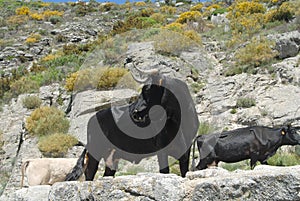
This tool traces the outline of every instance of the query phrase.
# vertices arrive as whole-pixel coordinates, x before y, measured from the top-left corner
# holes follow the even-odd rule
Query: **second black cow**
[[[267,164],[267,159],[275,154],[278,148],[284,145],[295,145],[300,144],[300,135],[296,131],[296,129],[290,126],[286,126],[279,128],[273,128],[261,126],[255,126],[251,127],[241,128],[235,130],[219,133],[204,135],[197,137],[196,140],[200,155],[200,162],[195,168],[199,170],[207,168],[210,165],[215,163],[217,165],[219,161],[230,163],[241,161],[249,158],[252,170],[258,161],[263,164]]]

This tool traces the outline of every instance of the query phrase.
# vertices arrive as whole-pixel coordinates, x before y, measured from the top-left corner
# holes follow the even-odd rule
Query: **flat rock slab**
[[[15,200],[42,200],[61,201],[66,200],[70,201],[91,200],[151,200],[164,200],[168,201],[187,200],[268,200],[300,200],[300,166],[284,167],[275,167],[262,165],[256,167],[254,170],[229,172],[221,168],[215,168],[192,172],[188,173],[186,179],[173,174],[145,173],[129,176],[120,176],[115,178],[109,177],[104,178],[91,182],[65,182],[57,183],[50,187],[39,186],[18,190],[5,197],[1,196],[0,200],[6,201]],[[31,198],[27,197],[31,192]]]

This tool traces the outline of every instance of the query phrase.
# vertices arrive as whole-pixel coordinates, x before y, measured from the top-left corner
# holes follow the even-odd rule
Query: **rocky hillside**
[[[167,5],[163,3],[149,3],[141,2],[119,5],[111,3],[69,3],[53,4],[36,1],[26,2],[20,1],[0,0],[0,71],[1,75],[0,146],[0,188],[1,200],[63,200],[71,197],[75,200],[97,199],[154,200],[267,199],[271,197],[275,199],[299,200],[299,166],[281,168],[258,166],[256,170],[231,172],[221,169],[192,172],[186,179],[173,175],[158,175],[158,165],[155,157],[142,160],[137,166],[121,160],[116,178],[102,178],[103,162],[99,164],[99,173],[95,182],[82,182],[58,183],[53,186],[41,186],[20,189],[20,166],[26,158],[53,157],[78,157],[83,149],[76,140],[86,144],[86,128],[88,119],[97,111],[115,104],[129,103],[139,92],[140,86],[133,82],[128,71],[132,70],[132,62],[142,69],[157,68],[166,75],[182,79],[188,84],[195,103],[200,123],[199,134],[227,130],[250,125],[279,126],[290,124],[300,127],[300,6],[298,1],[255,1],[235,3],[228,5],[222,1],[218,4],[207,3],[199,4],[187,2]],[[285,147],[268,162],[273,165],[300,165],[299,147]],[[40,124],[34,128],[27,117],[32,117],[33,112],[42,119],[47,111],[49,125]],[[65,144],[60,144],[62,137],[76,139],[75,143],[68,144],[69,149],[64,150]],[[249,166],[247,162],[228,167],[228,163],[221,166],[228,169],[244,168]],[[61,134],[58,141],[54,138],[45,143],[42,139],[57,133]],[[178,164],[170,159],[172,173],[178,174]],[[57,108],[52,118],[50,106]],[[123,176],[124,175],[140,173],[135,176]],[[59,147],[54,149],[48,147]]]

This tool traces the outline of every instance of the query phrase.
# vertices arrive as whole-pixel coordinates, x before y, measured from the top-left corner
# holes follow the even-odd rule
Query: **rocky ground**
[[[291,200],[300,200],[300,166],[290,167],[278,167],[258,166],[254,171],[243,171],[229,172],[220,168],[188,173],[187,179],[174,175],[157,175],[158,169],[156,158],[144,159],[138,167],[121,161],[119,168],[121,173],[132,172],[149,172],[139,174],[135,176],[119,176],[115,178],[99,178],[94,182],[78,182],[58,183],[52,186],[40,186],[20,189],[20,165],[25,158],[37,158],[43,156],[36,146],[36,139],[28,134],[24,128],[24,120],[33,111],[22,107],[22,99],[27,95],[21,95],[5,105],[0,113],[4,144],[1,151],[0,163],[1,176],[7,185],[2,184],[4,192],[0,200],[135,200],[254,200],[258,199]],[[153,43],[136,41],[130,45],[126,51],[126,57],[138,62],[139,67],[145,69],[155,66],[165,70],[171,76],[176,76],[186,80],[189,84],[194,98],[200,123],[208,123],[214,126],[215,130],[233,129],[244,126],[253,125],[275,126],[291,123],[295,126],[300,126],[300,31],[293,31],[280,34],[275,34],[268,36],[275,41],[280,60],[272,64],[274,74],[262,73],[251,75],[245,73],[228,77],[224,76],[224,60],[230,60],[232,55],[223,51],[221,42],[203,38],[203,47],[183,52],[177,57],[162,55],[155,52]],[[15,32],[3,26],[0,32],[4,39],[11,40],[9,44],[1,48],[0,57],[0,67],[3,72],[7,73],[20,65],[30,68],[35,61],[62,47],[66,43],[84,44],[96,40],[98,35],[109,31],[118,16],[108,17],[104,14],[90,13],[83,18],[74,16],[71,11],[66,11],[62,22],[56,25],[48,22],[38,22]],[[85,144],[86,140],[86,123],[90,116],[98,109],[104,108],[120,100],[128,100],[138,92],[130,90],[100,91],[86,91],[78,93],[71,98],[60,83],[55,83],[48,86],[41,87],[37,94],[43,101],[43,105],[49,105],[50,101],[64,111],[71,106],[71,110],[68,114],[71,124],[69,132]],[[23,43],[33,27],[44,34],[41,40],[33,45],[28,46]],[[239,98],[251,98],[255,103],[251,108],[236,107]],[[67,157],[78,157],[83,147],[75,147],[68,153]],[[195,81],[204,85],[197,89],[192,86]],[[67,42],[57,42],[58,36],[63,36]],[[195,69],[199,72],[196,77],[191,73],[191,69]],[[103,164],[100,162],[99,172],[103,172]],[[129,63],[124,66],[130,68]]]

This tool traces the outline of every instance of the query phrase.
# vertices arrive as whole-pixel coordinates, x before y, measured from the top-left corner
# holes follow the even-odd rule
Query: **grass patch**
[[[221,167],[229,171],[234,171],[238,169],[243,170],[248,170],[252,169],[250,167],[250,160],[244,160],[239,162],[233,163],[222,163]]]
[[[236,103],[236,107],[239,108],[249,108],[256,105],[256,103],[255,99],[251,98],[241,98],[237,99]]]

